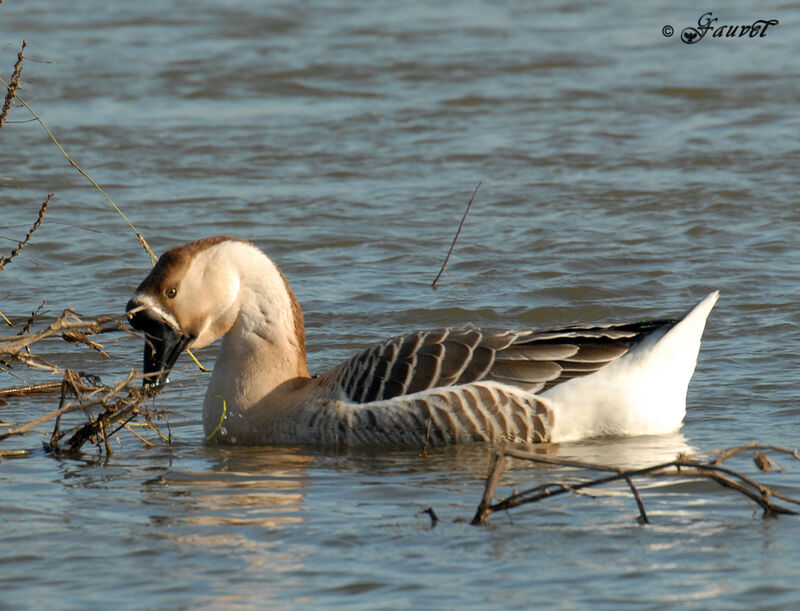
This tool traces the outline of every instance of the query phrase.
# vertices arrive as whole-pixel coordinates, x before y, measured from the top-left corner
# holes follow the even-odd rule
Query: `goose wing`
[[[412,332],[389,339],[361,352],[326,375],[352,402],[361,403],[385,400],[427,390],[482,381],[503,383],[531,393],[538,393],[567,380],[592,373],[621,357],[651,332],[674,325],[676,320],[654,320],[620,325],[591,326],[573,325],[553,329],[520,331],[481,329],[471,326]]]

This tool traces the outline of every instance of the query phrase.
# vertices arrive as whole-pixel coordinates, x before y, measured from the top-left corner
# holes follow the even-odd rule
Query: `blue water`
[[[721,25],[775,18],[781,23],[761,39],[706,39],[689,46],[660,32],[669,23],[678,33],[708,10],[691,5],[560,3],[272,3],[251,2],[73,3],[0,3],[0,75],[10,75],[22,38],[28,41],[21,94],[51,128],[71,157],[107,191],[157,252],[192,239],[224,232],[253,240],[280,264],[304,308],[311,370],[321,370],[365,345],[402,330],[467,322],[518,327],[584,321],[613,321],[677,315],[715,288],[723,294],[709,321],[681,433],[665,437],[594,441],[549,447],[551,455],[630,465],[651,464],[687,450],[724,447],[754,441],[796,448],[800,277],[796,172],[800,158],[797,72],[799,11],[782,3],[729,3],[712,8]],[[437,449],[422,459],[416,450],[339,451],[297,447],[226,449],[204,445],[199,413],[207,378],[184,357],[153,408],[169,414],[159,425],[174,441],[148,448],[127,432],[119,435],[107,460],[90,449],[80,458],[52,458],[40,449],[52,425],[0,443],[0,450],[29,449],[27,457],[0,461],[0,607],[286,607],[407,608],[411,607],[790,608],[800,603],[797,517],[763,521],[745,500],[710,483],[641,482],[652,525],[638,526],[636,505],[622,486],[595,497],[564,497],[492,517],[487,528],[468,525],[481,496],[491,449],[485,446]],[[86,317],[119,313],[150,265],[131,230],[103,197],[69,164],[25,108],[15,107],[0,134],[0,254],[7,254],[26,233],[47,193],[55,192],[43,224],[27,247],[0,274],[0,310],[19,327],[45,299],[43,325],[69,305]],[[141,362],[141,343],[133,338],[103,337],[112,359],[55,340],[39,348],[51,361],[118,381]],[[24,423],[57,407],[58,396],[43,394],[0,404],[1,423]],[[553,478],[554,470],[516,463],[503,480],[503,491]],[[787,494],[800,497],[800,464],[777,457],[787,472],[757,475]],[[477,182],[482,183],[441,284],[430,288]],[[0,374],[0,388],[54,377],[17,366]],[[216,353],[212,346],[197,355],[209,367]],[[732,466],[755,473],[747,457]],[[441,518],[432,529],[427,507]]]

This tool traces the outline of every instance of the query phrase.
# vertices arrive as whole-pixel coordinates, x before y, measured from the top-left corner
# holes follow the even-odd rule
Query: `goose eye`
[[[165,292],[166,296],[171,299],[175,297],[177,293],[177,288],[175,287],[171,287]]]

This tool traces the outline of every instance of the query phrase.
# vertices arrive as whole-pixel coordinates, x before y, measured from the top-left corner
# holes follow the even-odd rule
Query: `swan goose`
[[[253,243],[227,235],[203,239],[166,251],[126,305],[132,327],[145,332],[144,369],[149,385],[160,389],[182,350],[203,348],[222,336],[222,342],[203,404],[204,429],[216,442],[253,445],[275,443],[338,444],[442,444],[471,441],[559,442],[605,435],[663,434],[677,430],[683,421],[688,385],[695,368],[705,322],[719,295],[714,291],[681,318],[608,325],[571,325],[552,329],[490,330],[467,326],[406,333],[374,345],[322,375],[310,376],[307,368],[303,316],[294,294],[281,270]]]

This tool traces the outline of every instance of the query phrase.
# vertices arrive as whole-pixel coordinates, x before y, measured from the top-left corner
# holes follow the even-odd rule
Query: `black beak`
[[[171,326],[145,308],[129,315],[130,323],[136,329],[145,332],[144,361],[143,365],[145,377],[142,385],[155,389],[160,389],[165,383],[169,372],[179,356],[189,342],[191,338],[180,333]],[[127,303],[126,311],[129,312],[141,306],[132,300]]]

